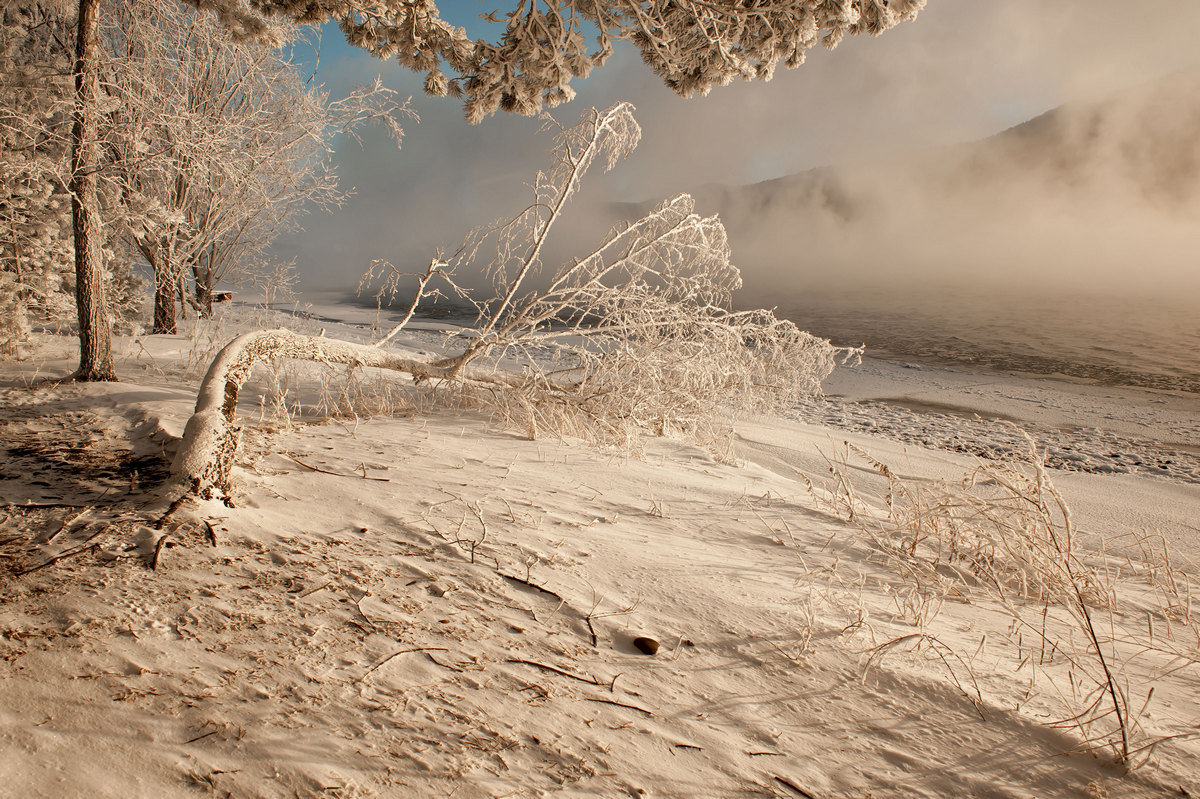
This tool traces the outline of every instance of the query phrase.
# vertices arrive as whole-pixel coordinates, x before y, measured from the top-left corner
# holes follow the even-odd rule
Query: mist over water
[[[898,358],[926,358],[1042,374],[1061,374],[1115,384],[1200,392],[1200,135],[1200,70],[1191,69],[1094,103],[1066,106],[980,142],[894,158],[821,169],[737,189],[710,189],[700,204],[721,209],[746,284],[738,304],[772,306],[807,329],[842,344],[866,343],[875,354]]]
[[[1168,300],[1049,292],[1033,296],[1012,293],[943,289],[912,294],[820,291],[779,300],[778,313],[811,332],[841,345],[866,345],[868,355],[904,361],[925,362],[1044,375],[1062,375],[1104,384],[1200,392],[1200,329],[1195,308]]]

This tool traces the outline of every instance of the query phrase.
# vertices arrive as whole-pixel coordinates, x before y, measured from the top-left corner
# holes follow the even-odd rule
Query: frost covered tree
[[[31,315],[57,321],[66,317],[65,297],[74,277],[65,267],[71,256],[70,233],[70,198],[64,178],[72,95],[69,58],[63,43],[70,33],[61,9],[53,4],[6,4],[0,8],[0,352],[11,355],[28,335]]]
[[[38,3],[9,3],[0,8],[0,273],[0,350],[11,352],[27,336],[32,312],[51,323],[69,322],[67,299],[75,292],[79,265],[68,268],[75,257],[73,218],[104,219],[96,237],[81,229],[100,257],[85,273],[98,278],[77,296],[90,311],[80,316],[81,350],[93,353],[86,374],[105,375],[107,327],[142,304],[129,259],[145,259],[155,275],[155,332],[173,332],[176,305],[180,300],[208,310],[215,284],[265,261],[261,254],[275,236],[291,228],[307,207],[334,205],[342,200],[330,162],[332,140],[370,120],[382,121],[398,139],[395,94],[376,83],[335,102],[309,83],[283,50],[255,40],[236,40],[214,17],[171,0],[120,0],[108,4],[98,25],[97,100],[86,148],[96,159],[84,176],[72,167],[74,124],[78,122],[71,44],[74,8],[71,2],[48,0]],[[293,42],[299,29],[284,22],[273,27],[273,41]],[[71,203],[90,195],[91,217]],[[189,271],[196,290],[181,292]]]
[[[435,0],[182,0],[202,9],[212,9],[235,36],[271,40],[274,20],[313,25],[334,20],[352,44],[426,75],[426,92],[464,98],[467,118],[476,123],[499,109],[529,114],[572,98],[571,82],[607,59],[618,41],[632,42],[652,70],[680,95],[692,96],[736,79],[769,79],[780,61],[795,68],[814,45],[836,46],[846,35],[879,33],[917,14],[925,0],[778,0],[768,3],[748,3],[741,0],[518,0],[510,11],[487,15],[504,31],[493,41],[471,40],[463,29],[443,19]],[[75,106],[72,153],[72,187],[81,359],[77,380],[115,380],[99,253],[100,219],[94,177],[99,154],[89,142],[99,113],[98,68],[99,0],[78,0],[75,40]]]
[[[99,187],[100,149],[97,137],[103,98],[99,77],[100,50],[98,41],[100,0],[79,0],[76,18],[73,72],[75,85],[70,144],[70,186],[75,273],[75,292],[80,349],[80,365],[73,378],[83,381],[113,381],[117,380],[112,353],[112,321],[103,268],[103,234]]]
[[[416,298],[401,323],[371,346],[277,330],[240,335],[220,352],[205,376],[175,464],[175,473],[199,492],[226,491],[241,432],[235,420],[239,390],[259,361],[287,358],[370,367],[406,373],[419,381],[437,381],[442,396],[467,396],[534,436],[546,431],[626,444],[641,433],[681,433],[704,439],[714,437],[731,416],[786,407],[818,391],[840,351],[766,311],[733,311],[730,298],[741,283],[720,220],[695,214],[691,197],[680,194],[637,222],[616,226],[592,251],[550,269],[543,261],[544,245],[587,172],[597,162],[610,168],[635,148],[641,135],[629,104],[623,102],[605,112],[589,110],[575,127],[558,128],[551,170],[537,175],[528,207],[516,218],[474,230],[453,258],[433,260],[425,274],[416,275]],[[434,291],[434,281],[455,292],[455,272],[473,267],[490,251],[486,267],[497,289],[495,298],[478,303],[479,325],[451,342],[444,357],[412,358],[383,348],[411,318],[418,304]],[[387,263],[381,266],[385,280],[402,276]]]
[[[331,162],[333,139],[370,119],[382,121],[399,140],[394,94],[377,83],[335,101],[308,83],[285,49],[233,38],[212,16],[185,8],[174,0],[128,0],[114,5],[101,29],[105,55],[102,71],[107,91],[119,101],[105,119],[104,142],[122,184],[126,232],[152,269],[155,280],[154,333],[175,333],[177,300],[190,303],[204,315],[210,314],[214,286],[236,269],[247,266],[310,205],[329,207],[343,200]],[[272,38],[292,43],[298,35],[294,26],[282,25]],[[191,272],[195,292],[184,290]]]

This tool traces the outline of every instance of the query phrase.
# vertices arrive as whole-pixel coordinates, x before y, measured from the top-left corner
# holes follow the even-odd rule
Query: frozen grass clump
[[[910,639],[937,643],[933,648],[959,684],[971,653],[953,651],[931,631],[947,601],[961,601],[998,609],[1012,618],[1009,651],[1017,672],[1028,673],[1031,693],[1038,691],[1061,712],[1050,724],[1078,729],[1082,749],[1110,752],[1118,764],[1130,768],[1146,761],[1157,744],[1169,738],[1195,735],[1194,731],[1151,734],[1141,724],[1159,681],[1200,664],[1200,623],[1191,607],[1199,582],[1195,570],[1174,562],[1160,536],[1130,533],[1110,538],[1090,535],[1085,550],[1064,497],[1052,483],[1041,451],[1026,434],[1027,450],[999,461],[983,462],[959,481],[924,481],[902,478],[891,468],[848,442],[828,461],[830,478],[823,486],[808,485],[815,497],[850,522],[901,578],[904,613],[921,631],[885,644],[871,656]],[[851,474],[862,464],[880,479],[875,493]]]

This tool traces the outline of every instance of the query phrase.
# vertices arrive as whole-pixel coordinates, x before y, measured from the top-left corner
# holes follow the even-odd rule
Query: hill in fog
[[[1122,191],[1130,201],[1138,199],[1165,212],[1190,212],[1200,195],[1200,70],[1192,70],[1122,94],[1105,102],[1058,108],[967,148],[959,167],[964,178],[977,174],[983,180],[1001,180],[1007,171],[1017,169],[1076,195],[1076,202],[1087,203],[1089,192]]]
[[[1047,289],[1175,295],[1198,287],[1195,255],[1200,247],[1200,71],[1196,68],[1094,103],[1063,106],[989,138],[959,146],[887,157],[865,153],[860,162],[826,167],[743,187],[708,187],[696,193],[699,210],[719,213],[729,229],[737,261],[745,270],[748,299],[779,301],[780,291],[888,289],[921,293],[928,287],[1001,287],[1018,292]],[[883,150],[887,130],[879,133]]]

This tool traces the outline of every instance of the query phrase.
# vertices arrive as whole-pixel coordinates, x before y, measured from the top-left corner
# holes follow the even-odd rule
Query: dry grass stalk
[[[986,721],[982,693],[968,663],[952,648],[934,636],[924,632],[919,632],[898,637],[878,645],[870,651],[866,665],[867,670],[880,664],[887,653],[893,649],[906,648],[917,652],[926,651],[934,655],[943,665],[957,688],[974,706],[981,718]],[[970,681],[972,690],[968,691],[960,681],[959,673],[965,674]]]
[[[1030,669],[1031,682],[1042,681],[1069,711],[1053,724],[1079,729],[1083,749],[1108,749],[1118,763],[1130,768],[1145,761],[1158,739],[1149,740],[1138,723],[1153,695],[1153,684],[1140,706],[1132,697],[1127,668],[1139,657],[1153,655],[1158,663],[1154,678],[1163,679],[1178,670],[1200,665],[1200,628],[1191,610],[1196,575],[1173,562],[1161,537],[1129,534],[1100,542],[1099,552],[1084,558],[1068,504],[1052,483],[1037,445],[1027,436],[1028,449],[1023,457],[981,464],[960,482],[923,482],[901,478],[890,468],[848,442],[834,457],[826,456],[832,478],[821,490],[809,484],[811,493],[858,528],[899,574],[908,589],[891,592],[899,613],[921,627],[921,642],[945,599],[991,600],[1013,618],[1012,642],[1020,669]],[[1146,612],[1145,623],[1133,623],[1121,600],[1130,577],[1149,583],[1158,607]],[[873,508],[851,478],[851,458],[859,459],[884,481],[879,507]]]

